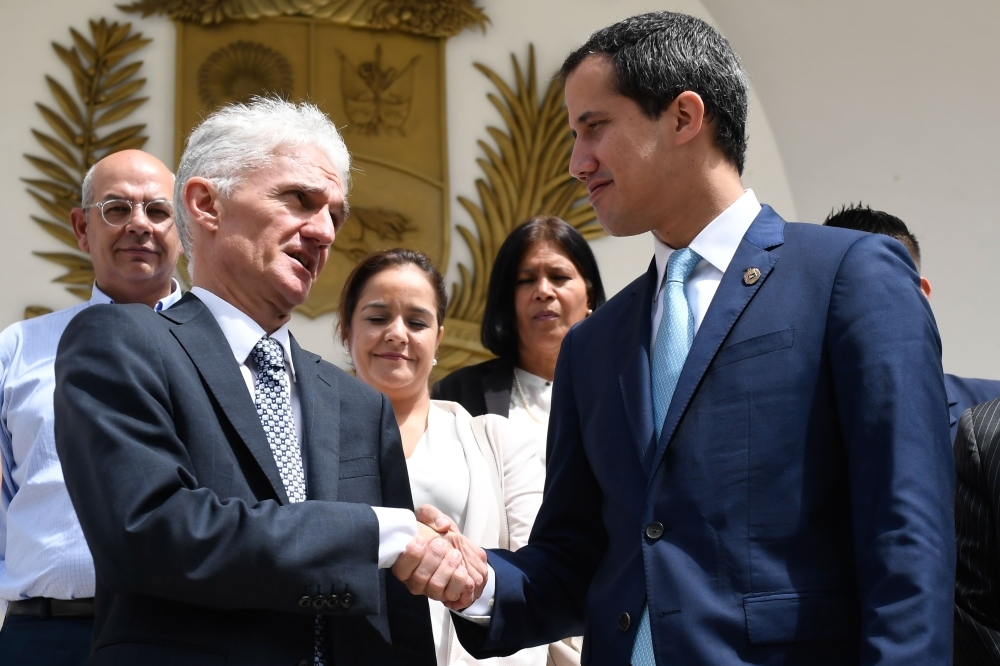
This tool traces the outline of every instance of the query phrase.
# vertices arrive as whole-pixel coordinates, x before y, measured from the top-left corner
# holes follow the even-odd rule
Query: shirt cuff
[[[481,596],[468,607],[461,611],[455,612],[460,616],[473,622],[481,626],[488,626],[492,613],[495,594],[495,572],[492,567],[488,563],[488,578],[485,587]]]
[[[373,506],[379,526],[378,569],[391,568],[406,547],[418,534],[418,526],[414,513],[407,509]]]

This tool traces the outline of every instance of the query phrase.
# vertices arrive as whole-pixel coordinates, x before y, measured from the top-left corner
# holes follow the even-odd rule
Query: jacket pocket
[[[739,341],[720,349],[711,368],[717,368],[756,356],[792,347],[794,339],[794,327]]]
[[[379,470],[378,461],[373,456],[365,456],[341,460],[339,464],[339,479],[346,479],[367,476],[379,476]]]
[[[787,593],[745,597],[743,602],[750,643],[754,645],[808,641],[846,639],[858,633],[857,601],[835,593],[819,593]]]

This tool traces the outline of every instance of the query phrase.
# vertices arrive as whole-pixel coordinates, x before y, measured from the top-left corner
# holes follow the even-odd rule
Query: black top
[[[508,417],[514,373],[515,361],[514,357],[502,357],[457,370],[435,384],[432,389],[432,398],[460,403],[473,417],[489,413]]]

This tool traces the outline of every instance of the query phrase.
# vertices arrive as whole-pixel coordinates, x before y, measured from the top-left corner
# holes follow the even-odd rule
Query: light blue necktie
[[[701,259],[699,255],[688,247],[674,252],[669,256],[663,293],[663,309],[652,353],[652,366],[651,370],[653,413],[656,436],[658,442],[664,423],[666,414],[680,375],[693,342],[694,334],[694,317],[685,294],[685,282]],[[648,604],[643,609],[638,627],[631,658],[632,666],[656,666],[651,637]]]

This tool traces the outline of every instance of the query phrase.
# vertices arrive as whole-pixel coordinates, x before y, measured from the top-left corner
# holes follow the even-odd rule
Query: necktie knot
[[[674,251],[669,257],[667,265],[666,278],[667,282],[677,282],[684,283],[702,258],[699,254],[688,247]]]
[[[250,357],[257,366],[259,372],[263,372],[267,370],[284,369],[284,356],[282,346],[274,339],[264,335],[256,344],[250,353]]]

